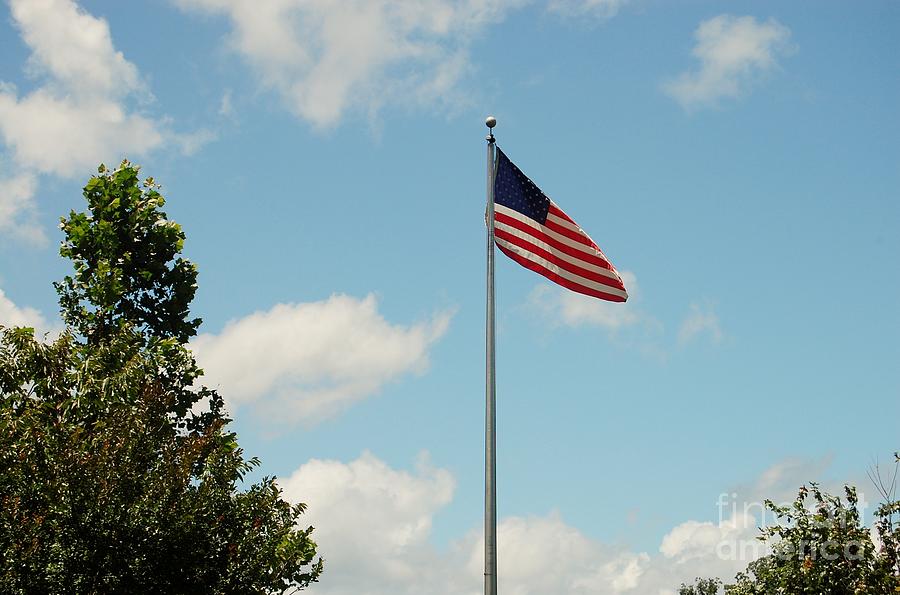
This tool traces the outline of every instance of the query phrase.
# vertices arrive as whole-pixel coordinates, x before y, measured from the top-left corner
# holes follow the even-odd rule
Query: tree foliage
[[[720,580],[713,578],[698,578],[693,585],[682,584],[679,589],[678,595],[717,595],[719,592],[719,588],[722,584]]]
[[[750,563],[747,571],[737,575],[735,584],[725,587],[726,595],[753,595],[767,593],[789,593],[798,595],[843,594],[884,595],[900,588],[900,580],[896,573],[898,552],[896,548],[897,528],[876,524],[876,532],[889,544],[878,551],[869,529],[861,521],[856,490],[848,485],[843,499],[823,492],[816,484],[801,488],[795,501],[789,506],[779,506],[767,500],[766,505],[781,522],[771,527],[764,528],[761,538],[772,543],[773,553]],[[880,523],[890,518],[883,505],[876,513]]]
[[[88,212],[72,212],[60,221],[65,237],[60,253],[71,260],[75,269],[74,274],[55,284],[60,296],[63,318],[70,327],[88,337],[105,336],[125,324],[133,325],[152,337],[172,337],[183,343],[196,333],[200,318],[187,320],[189,307],[196,290],[197,271],[193,263],[179,256],[186,236],[177,223],[168,220],[161,208],[165,201],[153,179],[139,180],[139,168],[126,162],[112,172],[101,166],[98,175],[91,178],[84,189]]]
[[[900,593],[900,524],[897,519],[900,514],[900,502],[890,497],[875,511],[875,519],[871,529],[865,526],[860,515],[858,496],[854,488],[847,486],[843,498],[827,494],[816,483],[801,487],[795,502],[783,507],[766,500],[766,509],[775,515],[779,523],[762,528],[760,538],[770,546],[771,553],[751,562],[745,571],[738,573],[733,583],[724,585],[724,595],[886,595]],[[698,579],[696,585],[682,585],[678,595],[715,595],[722,584],[718,579]]]
[[[323,566],[309,529],[295,526],[306,506],[288,504],[271,476],[245,487],[244,477],[260,462],[244,458],[216,392],[196,386],[202,374],[185,343],[200,322],[186,319],[196,276],[194,265],[178,256],[185,235],[158,210],[163,201],[152,182],[139,189],[137,168],[126,162],[112,173],[102,168],[84,189],[90,213],[73,213],[62,222],[66,238],[60,252],[74,261],[76,274],[57,285],[67,330],[53,343],[36,340],[32,329],[0,329],[0,531],[0,592],[19,594],[46,593],[279,593],[304,587],[318,578]],[[154,311],[155,298],[163,305]]]

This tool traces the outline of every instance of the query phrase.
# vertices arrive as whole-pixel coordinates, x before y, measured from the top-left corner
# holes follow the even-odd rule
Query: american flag
[[[520,264],[573,291],[613,302],[625,302],[628,296],[621,277],[600,249],[587,234],[510,161],[498,147],[498,158],[494,186],[495,216],[495,242],[502,252]]]

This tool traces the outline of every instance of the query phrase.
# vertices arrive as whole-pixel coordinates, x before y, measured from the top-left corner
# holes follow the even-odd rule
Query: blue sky
[[[888,461],[897,444],[900,216],[900,5],[894,2],[666,2],[649,0],[317,1],[181,0],[150,2],[11,0],[0,13],[0,323],[58,327],[52,285],[68,269],[57,253],[59,215],[82,207],[80,189],[98,163],[117,164],[125,155],[162,183],[169,215],[187,231],[186,253],[201,269],[194,312],[205,320],[194,351],[232,408],[242,445],[281,479],[290,498],[307,502],[329,568],[314,593],[478,593],[481,581],[480,538],[483,496],[484,116],[496,115],[498,144],[539,186],[581,224],[625,275],[632,298],[625,306],[580,299],[498,255],[498,425],[500,588],[515,593],[667,593],[697,574],[731,576],[749,560],[724,557],[722,544],[750,541],[760,519],[719,511],[720,493],[751,504],[762,498],[787,499],[803,481],[853,482],[876,501],[864,472],[876,457]]]

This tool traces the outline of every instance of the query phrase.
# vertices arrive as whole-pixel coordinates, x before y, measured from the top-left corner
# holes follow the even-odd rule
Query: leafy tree
[[[795,501],[790,506],[780,506],[766,500],[766,508],[774,514],[780,523],[762,529],[760,539],[769,543],[772,553],[750,563],[747,569],[736,576],[734,583],[724,585],[725,595],[886,595],[900,592],[900,526],[894,517],[900,515],[900,501],[889,500],[877,508],[873,530],[864,526],[860,517],[856,489],[847,486],[843,498],[826,494],[815,484],[801,487]],[[695,586],[682,585],[678,595],[715,595],[721,582],[716,579],[699,579]]]
[[[276,593],[302,588],[318,578],[324,567],[309,529],[295,527],[306,506],[285,503],[273,478],[266,477],[242,490],[244,476],[260,463],[255,459],[245,459],[225,416],[221,396],[207,389],[194,387],[202,374],[185,344],[200,322],[186,319],[197,273],[191,263],[178,257],[185,235],[158,210],[163,201],[152,181],[139,188],[137,168],[126,162],[112,172],[102,169],[84,188],[90,213],[72,213],[62,226],[66,237],[60,252],[75,261],[76,275],[57,285],[67,330],[54,342],[37,341],[32,329],[0,329],[0,535],[0,592],[17,594],[50,593]],[[152,300],[158,299],[163,307],[155,312]]]
[[[897,550],[877,552],[869,530],[861,522],[856,491],[853,487],[845,487],[845,499],[822,492],[818,485],[802,486],[793,505],[781,507],[767,500],[766,505],[783,523],[764,529],[761,538],[772,543],[773,553],[751,563],[745,573],[738,574],[735,584],[726,586],[726,595],[750,595],[766,593],[789,593],[799,595],[827,594],[842,595],[863,594],[882,595],[900,590],[900,580],[895,573]],[[883,519],[884,509],[880,507],[877,518]],[[890,540],[897,536],[884,534]]]
[[[717,595],[722,582],[718,579],[712,578],[697,578],[695,584],[691,585],[682,584],[678,591],[678,595]]]
[[[89,338],[108,335],[127,322],[154,337],[172,337],[183,343],[196,333],[200,318],[187,320],[189,305],[196,291],[197,269],[191,262],[179,256],[186,236],[178,224],[168,220],[160,208],[166,203],[152,177],[139,182],[139,169],[124,161],[122,166],[111,172],[101,165],[98,176],[92,177],[83,190],[88,204],[88,212],[71,212],[68,219],[63,218],[60,225],[66,237],[59,254],[73,261],[76,273],[55,284],[60,296],[63,318],[68,325]]]

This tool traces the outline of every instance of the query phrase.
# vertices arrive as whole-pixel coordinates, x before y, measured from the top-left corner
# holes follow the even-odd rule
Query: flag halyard
[[[607,301],[624,302],[628,296],[620,275],[593,240],[506,157],[499,147],[494,182],[494,233],[496,246],[506,255],[523,266],[570,290]]]

